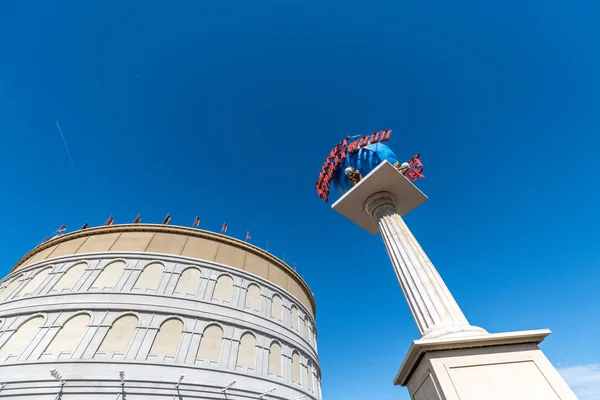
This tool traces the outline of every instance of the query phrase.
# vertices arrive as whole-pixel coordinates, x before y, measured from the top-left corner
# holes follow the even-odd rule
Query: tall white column
[[[484,330],[469,323],[433,265],[402,219],[407,214],[426,201],[427,197],[388,161],[383,161],[334,203],[331,208],[373,235],[381,234],[396,275],[422,338],[413,342],[394,381],[398,385],[407,386],[413,400],[506,400],[576,400],[575,396],[538,346],[551,331],[542,330],[489,334]]]
[[[378,223],[379,229],[395,272],[412,314],[423,338],[427,339],[445,337],[460,337],[487,334],[484,329],[470,325],[463,313],[435,268],[396,210],[396,200],[390,192],[379,192],[369,196],[365,202],[365,211]]]

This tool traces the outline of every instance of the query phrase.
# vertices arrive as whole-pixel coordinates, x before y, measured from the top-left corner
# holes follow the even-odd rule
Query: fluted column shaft
[[[396,200],[390,193],[380,192],[369,197],[365,203],[365,209],[378,223],[379,229],[395,272],[412,314],[422,336],[428,338],[469,335],[486,333],[483,329],[471,326],[443,281],[441,277],[396,210]]]

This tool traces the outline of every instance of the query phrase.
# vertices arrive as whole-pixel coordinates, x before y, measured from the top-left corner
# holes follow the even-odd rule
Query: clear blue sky
[[[4,0],[0,7],[0,167],[3,238],[0,242],[0,275],[5,275],[17,259],[62,223],[75,230],[85,222],[99,226],[111,213],[119,224],[129,222],[140,212],[144,222],[159,222],[170,211],[173,225],[190,225],[197,214],[204,228],[218,231],[225,220],[231,235],[242,239],[249,228],[255,243],[295,264],[314,292],[318,303],[319,344],[325,400],[408,399],[405,389],[392,386],[392,380],[410,344],[418,335],[379,236],[371,236],[332,211],[312,190],[321,165],[329,150],[344,136],[388,128],[394,131],[390,145],[402,159],[421,151],[426,177],[418,185],[431,199],[407,217],[407,222],[440,272],[471,322],[494,332],[550,327],[553,333],[541,347],[553,363],[568,366],[599,364],[600,256],[600,162],[600,74],[598,4],[573,1],[436,2],[258,1],[98,2]],[[73,168],[54,121],[59,121],[72,155]]]

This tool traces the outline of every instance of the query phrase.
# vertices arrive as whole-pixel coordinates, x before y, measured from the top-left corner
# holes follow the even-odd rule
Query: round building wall
[[[320,368],[317,354],[314,298],[304,281],[288,266],[268,253],[244,242],[209,232],[186,228],[155,225],[121,225],[78,231],[56,238],[37,247],[20,260],[10,274],[0,282],[0,395],[4,398],[61,399],[114,399],[119,395],[130,400],[156,398],[205,399],[224,399],[223,389],[235,381],[225,392],[227,399],[255,398],[272,389],[264,398],[291,399],[301,396],[320,400]],[[57,369],[65,381],[64,387],[50,375],[49,369]],[[119,370],[124,370],[124,383],[119,376]]]

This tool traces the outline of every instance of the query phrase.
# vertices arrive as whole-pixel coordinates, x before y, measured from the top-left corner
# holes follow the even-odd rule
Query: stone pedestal
[[[413,400],[576,400],[576,397],[537,345],[549,334],[550,330],[536,330],[511,333],[491,334],[468,338],[444,339],[425,339],[414,341],[394,381],[396,385],[407,386]]]
[[[575,396],[537,346],[551,332],[546,330],[499,334],[489,334],[483,329],[470,324],[433,265],[404,222],[402,217],[425,201],[427,197],[388,162],[384,161],[337,201],[331,207],[372,234],[380,233],[399,282],[422,338],[414,342],[394,382],[407,387],[414,400],[575,400]]]

